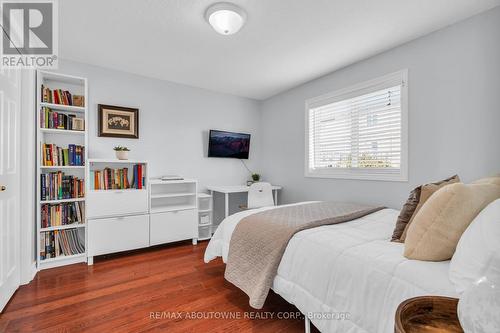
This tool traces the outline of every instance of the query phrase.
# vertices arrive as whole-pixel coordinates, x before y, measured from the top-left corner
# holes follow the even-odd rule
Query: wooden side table
[[[443,333],[447,332],[454,333],[463,333],[457,314],[457,309],[458,299],[454,298],[438,296],[422,296],[409,299],[401,303],[396,311],[395,324],[395,333]]]

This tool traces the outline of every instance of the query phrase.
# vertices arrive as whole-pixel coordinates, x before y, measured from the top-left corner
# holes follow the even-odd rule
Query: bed
[[[428,262],[409,260],[403,257],[403,244],[389,242],[399,211],[391,209],[384,209],[346,223],[318,227],[302,231],[294,235],[288,244],[273,282],[272,289],[307,315],[318,329],[323,332],[394,332],[394,317],[397,306],[405,299],[422,295],[437,295],[457,297],[455,289],[448,277],[449,261],[439,262]],[[268,207],[234,214],[225,219],[218,227],[205,252],[205,263],[220,256],[226,263],[232,233],[240,220],[253,213],[274,208]]]

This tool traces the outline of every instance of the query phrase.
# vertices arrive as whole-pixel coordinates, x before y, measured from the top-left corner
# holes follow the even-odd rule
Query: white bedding
[[[278,272],[273,284],[273,290],[306,314],[313,313],[312,323],[323,332],[394,332],[394,319],[396,308],[403,300],[420,295],[440,295],[458,297],[448,277],[449,261],[441,262],[428,262],[409,260],[403,257],[403,245],[389,241],[399,212],[392,209],[385,209],[356,220],[345,223],[309,229],[298,233],[290,240],[279,267]],[[230,216],[222,222],[210,242],[205,253],[205,263],[219,256],[226,262],[232,232],[242,218],[259,211],[275,207],[241,212]],[[339,314],[343,318],[347,315],[349,319],[326,319],[319,319],[322,314]]]

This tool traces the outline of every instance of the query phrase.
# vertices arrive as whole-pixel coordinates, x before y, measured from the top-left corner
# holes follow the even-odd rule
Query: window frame
[[[305,100],[305,140],[304,173],[305,177],[312,178],[324,178],[347,179],[387,181],[395,181],[404,182],[408,181],[408,70],[404,69],[399,71],[341,89],[309,99]],[[310,133],[309,115],[310,109],[333,103],[366,94],[390,87],[401,83],[401,156],[399,172],[377,169],[372,170],[368,169],[353,168],[349,169],[323,169],[313,170],[309,168],[309,164],[310,144],[309,139]]]

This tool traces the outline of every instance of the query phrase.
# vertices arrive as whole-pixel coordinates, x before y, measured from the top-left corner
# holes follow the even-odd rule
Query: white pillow
[[[500,198],[492,202],[479,213],[465,231],[459,241],[455,252],[450,263],[449,278],[453,282],[458,293],[464,292],[469,286],[480,278],[484,276],[489,269],[497,270],[500,266],[500,260],[498,254],[500,251]],[[490,267],[491,265],[498,266],[498,267]]]

